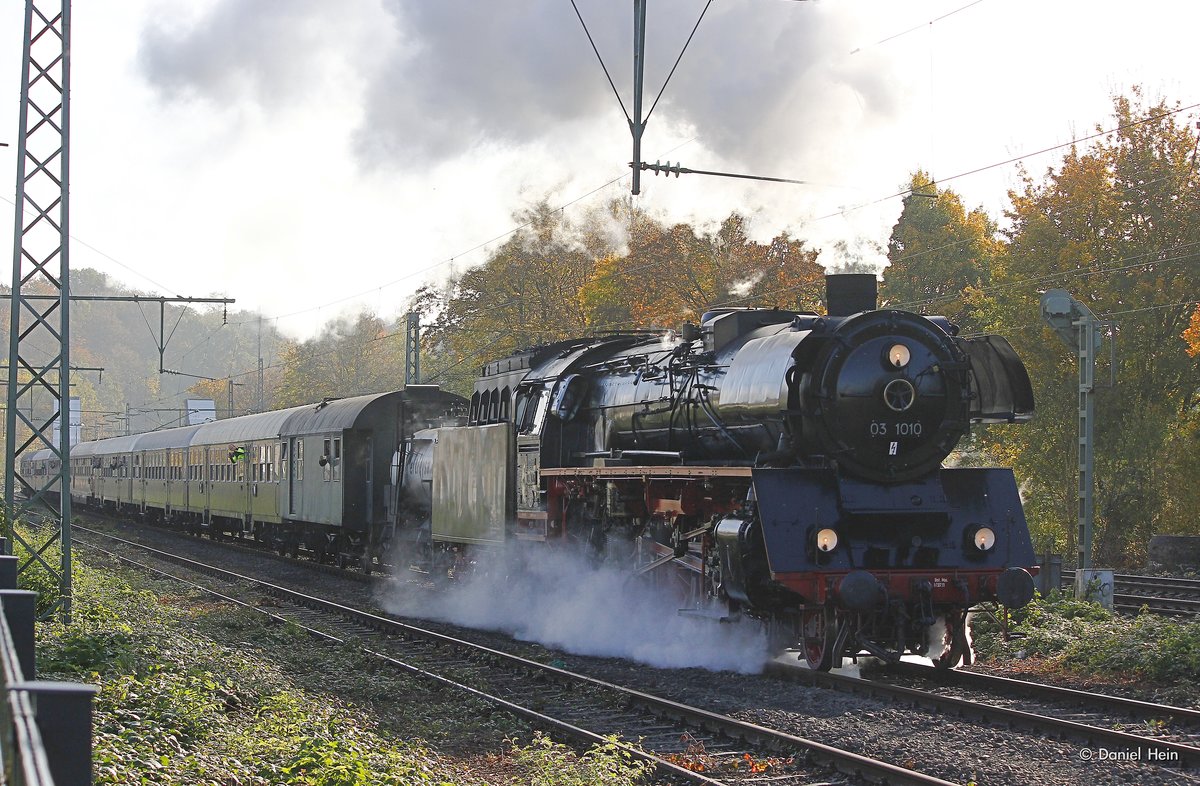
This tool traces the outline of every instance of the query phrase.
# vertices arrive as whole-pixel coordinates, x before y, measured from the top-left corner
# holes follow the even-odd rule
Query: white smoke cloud
[[[318,88],[332,82],[342,82],[346,91],[353,92],[352,70],[367,68],[374,61],[364,41],[373,27],[369,4],[359,2],[353,10],[321,0],[294,0],[246,3],[235,0],[221,0],[192,8],[189,16],[174,5],[164,6],[147,20],[136,57],[141,74],[162,100],[180,102],[200,101],[220,110],[241,104],[265,111],[274,111],[316,98]]]
[[[600,566],[560,550],[547,550],[541,557],[502,577],[488,576],[452,583],[440,592],[424,592],[401,581],[387,589],[380,603],[391,613],[504,632],[518,638],[580,655],[624,658],[662,668],[697,667],[757,674],[767,659],[767,640],[761,625],[748,619],[733,624],[679,615],[679,602],[613,567]]]
[[[347,6],[315,0],[252,3],[216,0],[187,20],[161,19],[144,29],[139,59],[144,76],[164,99],[204,99],[219,107],[240,99],[274,110],[310,96],[313,83],[332,78],[347,80],[347,90],[362,90],[364,105],[353,139],[362,168],[426,169],[471,152],[551,145],[580,125],[618,129],[625,124],[619,105],[570,3],[557,0],[509,0],[499,4],[472,0],[360,0]],[[851,14],[832,5],[780,3],[724,3],[711,6],[648,125],[648,139],[658,132],[703,134],[702,146],[718,159],[773,170],[784,162],[829,161],[830,146],[864,124],[887,119],[903,105],[903,92],[871,52],[849,55],[855,42]],[[648,112],[704,5],[700,0],[651,4],[647,25],[644,110]],[[576,1],[625,105],[632,111],[632,30],[629,4],[600,0]]]

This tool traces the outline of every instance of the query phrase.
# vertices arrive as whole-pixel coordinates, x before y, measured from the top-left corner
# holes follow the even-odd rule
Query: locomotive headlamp
[[[911,359],[911,353],[908,347],[903,344],[898,343],[891,346],[887,353],[888,364],[895,369],[901,369],[907,366]]]
[[[996,541],[996,537],[994,532],[991,528],[981,526],[975,530],[972,536],[972,541],[975,547],[982,552],[986,552],[993,548]]]
[[[835,530],[830,528],[826,528],[819,531],[816,536],[816,544],[818,549],[823,552],[829,552],[836,548],[838,541],[838,536]]]

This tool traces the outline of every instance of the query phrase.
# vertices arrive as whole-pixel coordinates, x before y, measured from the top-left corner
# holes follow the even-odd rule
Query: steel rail
[[[1114,574],[1114,593],[1113,598],[1114,610],[1135,615],[1144,607],[1154,613],[1169,616],[1185,616],[1200,615],[1200,580],[1174,577],[1163,577],[1128,574]],[[1062,577],[1064,589],[1074,586],[1075,570],[1063,570]]]
[[[971,671],[955,670],[942,670],[914,663],[902,662],[889,668],[898,673],[923,678],[935,683],[1028,695],[1037,698],[1047,697],[1081,706],[1093,706],[1121,712],[1140,720],[1156,720],[1167,719],[1200,725],[1200,709],[1161,704],[1110,694],[1101,694],[1060,686]]]
[[[1015,728],[1024,728],[1076,740],[1099,747],[1143,752],[1141,760],[1165,766],[1188,768],[1200,766],[1200,748],[1172,741],[1162,740],[1016,709],[981,703],[873,680],[826,672],[820,672],[776,662],[768,665],[766,673],[786,679],[857,695],[883,699],[894,703],[900,700],[915,706],[987,722],[1001,721]]]
[[[1166,616],[1189,616],[1200,614],[1200,599],[1169,597],[1115,593],[1113,597],[1114,609],[1136,615],[1143,607],[1152,612]]]
[[[1114,573],[1114,582],[1126,584],[1143,584],[1148,586],[1165,587],[1187,590],[1200,596],[1200,579],[1193,579],[1169,576],[1152,576],[1137,574]],[[1062,574],[1063,583],[1074,583],[1075,571],[1070,569],[1063,569]]]
[[[730,737],[777,751],[798,750],[813,760],[846,774],[880,783],[920,786],[953,786],[952,782],[828,745],[652,695],[388,618],[286,588],[266,581],[186,558],[102,532],[76,527],[81,531],[109,539],[152,554],[155,558],[229,581],[247,583],[261,590],[314,610],[337,616],[376,631],[402,635],[473,652],[493,662],[503,662],[547,677],[559,683],[588,686],[621,696],[661,717],[689,722],[709,731],[717,730]],[[464,685],[460,689],[537,723],[544,723],[574,737],[579,729],[589,742],[607,742],[603,736],[546,716],[537,711]],[[709,784],[723,783],[631,746],[623,746],[632,753],[655,764],[673,776]],[[449,686],[460,686],[457,682],[415,666],[396,661],[396,665],[416,674]],[[114,557],[180,581],[191,583],[120,555]],[[237,604],[280,619],[276,614],[233,599]],[[317,631],[319,637],[341,641],[332,635]],[[363,646],[364,651],[377,656],[381,654]]]

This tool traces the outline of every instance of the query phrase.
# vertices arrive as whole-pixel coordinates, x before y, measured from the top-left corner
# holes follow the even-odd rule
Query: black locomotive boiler
[[[762,619],[780,644],[799,644],[810,666],[827,670],[862,652],[893,661],[905,653],[928,654],[936,631],[946,631],[939,664],[953,666],[968,654],[965,613],[985,600],[1019,608],[1032,598],[1034,556],[1013,473],[1008,469],[942,466],[975,423],[1019,423],[1031,418],[1034,403],[1026,370],[1006,340],[997,336],[961,337],[947,319],[876,307],[875,276],[829,276],[827,315],[768,309],[718,309],[678,334],[630,333],[559,342],[488,363],[476,383],[467,425],[415,434],[403,447],[408,528],[401,527],[411,560],[437,573],[485,563],[499,546],[546,558],[566,542],[683,591],[683,613]]]

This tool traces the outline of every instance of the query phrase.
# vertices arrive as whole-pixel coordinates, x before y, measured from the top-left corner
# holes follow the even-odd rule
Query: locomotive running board
[[[739,618],[720,611],[689,608],[681,608],[677,610],[677,616],[700,619],[716,622],[723,624],[731,624],[737,622]]]
[[[731,477],[748,478],[752,476],[753,468],[746,466],[728,466],[648,465],[630,466],[541,468],[539,473],[543,477],[593,477],[615,479],[643,479],[649,477],[675,477],[679,478],[698,477]]]

